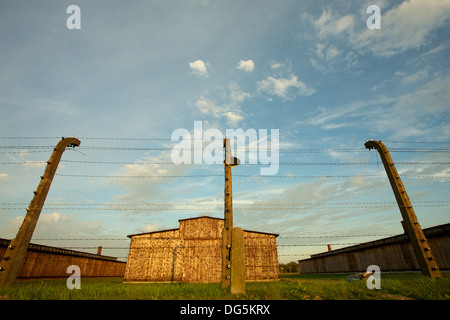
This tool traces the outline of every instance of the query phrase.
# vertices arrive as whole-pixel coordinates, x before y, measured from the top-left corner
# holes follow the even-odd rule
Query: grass
[[[283,275],[281,281],[273,282],[252,282],[246,283],[246,296],[235,296],[222,289],[220,284],[188,284],[184,283],[123,284],[121,278],[107,278],[81,279],[81,289],[69,290],[66,285],[66,279],[17,281],[13,286],[6,288],[0,292],[0,298],[14,300],[235,300],[239,299],[252,300],[411,300],[450,300],[450,276],[446,276],[441,279],[433,280],[416,273],[410,274],[383,274],[381,280],[381,289],[368,289],[365,281],[348,282],[345,274],[303,275]]]

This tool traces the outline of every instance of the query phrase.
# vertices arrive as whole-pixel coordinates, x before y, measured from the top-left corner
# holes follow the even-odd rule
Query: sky
[[[279,262],[296,261],[327,250],[327,243],[337,248],[403,233],[400,213],[377,151],[365,149],[364,144],[368,139],[381,140],[388,147],[423,228],[448,223],[449,164],[450,38],[450,0],[375,1],[208,0],[140,1],[0,1],[0,238],[14,239],[53,149],[62,137],[78,137],[81,147],[65,151],[32,239],[34,243],[67,247],[95,253],[98,245],[104,246],[103,254],[126,259],[130,234],[178,228],[178,220],[206,215],[223,218],[224,172],[222,163],[173,164],[172,152],[183,138],[170,139],[176,130],[202,135],[209,131],[225,135],[228,130],[256,130],[256,146],[279,147],[279,168],[273,175],[262,175],[260,169],[269,167],[258,154],[258,164],[250,164],[249,154],[233,171],[234,226],[277,234]],[[366,9],[372,5],[380,7],[380,29],[369,28],[373,12]],[[214,140],[205,138],[200,148],[208,146]],[[72,5],[79,6],[79,15],[68,9]]]

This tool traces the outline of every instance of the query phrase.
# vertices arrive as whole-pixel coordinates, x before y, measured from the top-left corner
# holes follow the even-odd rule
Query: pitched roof
[[[170,229],[154,231],[141,233],[128,235],[127,237],[132,238],[130,237],[136,236],[159,233],[170,231],[176,231],[180,229],[178,228],[173,228],[175,229]],[[211,219],[223,220],[225,219],[221,218],[206,216],[200,216],[198,217],[194,217],[182,219],[177,220],[179,221],[179,222],[188,220],[201,219],[208,218],[206,219]],[[263,232],[259,231],[247,230],[246,229],[242,231],[252,233],[256,233],[270,235],[277,237],[279,236],[279,234]]]

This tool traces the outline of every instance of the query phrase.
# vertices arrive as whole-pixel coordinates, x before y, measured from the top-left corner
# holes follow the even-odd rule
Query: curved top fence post
[[[408,235],[414,250],[420,269],[423,274],[432,278],[440,278],[441,274],[439,269],[433,256],[427,240],[415,214],[413,207],[398,173],[394,165],[394,163],[386,146],[380,141],[369,140],[365,144],[366,149],[376,149],[379,153],[388,177],[400,210],[403,220],[403,225],[405,230]]]
[[[63,138],[56,146],[48,162],[44,173],[31,201],[22,224],[15,238],[10,243],[4,254],[3,258],[0,262],[0,290],[9,285],[13,284],[19,273],[22,267],[28,247],[38,220],[47,195],[61,158],[64,151],[67,147],[75,147],[80,145],[80,141],[76,138]]]

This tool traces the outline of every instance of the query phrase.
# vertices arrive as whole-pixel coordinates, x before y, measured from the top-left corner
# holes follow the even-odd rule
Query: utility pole
[[[13,284],[19,273],[22,267],[29,244],[31,239],[43,206],[62,155],[66,147],[74,147],[80,145],[80,141],[75,138],[63,138],[56,146],[48,162],[44,173],[31,201],[22,224],[15,238],[10,243],[5,253],[3,258],[0,262],[0,290],[7,286]]]
[[[225,200],[224,227],[222,233],[222,288],[229,288],[231,285],[231,294],[245,294],[245,263],[244,240],[244,231],[239,227],[233,228],[232,184],[231,173],[231,168],[239,165],[239,159],[231,156],[231,148],[229,138],[225,137],[224,141],[225,155],[224,168],[225,166]]]
[[[431,249],[416,216],[413,208],[400,177],[397,171],[387,148],[381,141],[374,141],[370,140],[365,143],[365,147],[369,149],[375,148],[379,153],[386,171],[388,177],[396,199],[403,219],[404,228],[409,237],[415,253],[421,272],[425,275],[433,279],[437,278],[441,278],[441,273],[432,254]]]
[[[222,234],[222,288],[228,288],[231,283],[231,234],[233,226],[233,217],[232,194],[231,166],[232,162],[230,140],[226,136],[224,140],[225,156],[224,166],[225,168],[225,201],[224,224],[224,228]]]

